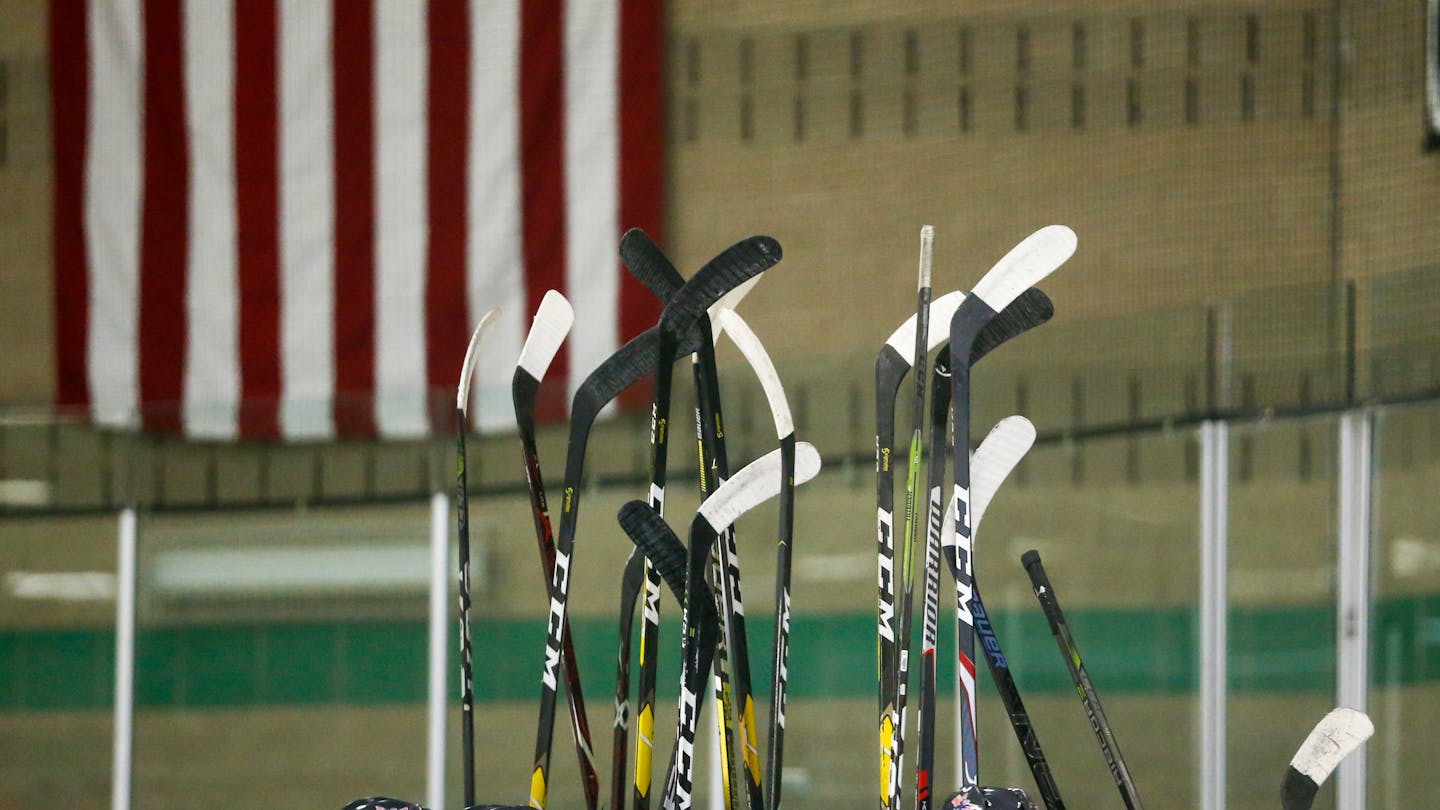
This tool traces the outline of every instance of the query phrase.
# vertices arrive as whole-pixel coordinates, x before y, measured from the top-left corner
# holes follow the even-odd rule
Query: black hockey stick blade
[[[630,228],[622,237],[619,248],[619,256],[632,275],[643,284],[662,302],[668,302],[684,285],[685,279],[651,238],[641,228]]]
[[[741,240],[706,263],[667,304],[660,321],[661,328],[686,328],[729,292],[778,263],[783,255],[780,244],[769,236],[755,236]]]
[[[1281,797],[1283,810],[1310,810],[1319,788],[1338,764],[1373,734],[1374,727],[1367,715],[1357,710],[1341,707],[1331,711],[1314,728],[1293,757],[1282,782]]]
[[[632,500],[622,506],[618,514],[619,523],[636,547],[648,558],[679,602],[685,603],[687,575],[687,550],[665,521],[644,501]],[[700,640],[702,644],[713,643],[717,628],[717,615],[709,586],[699,582],[696,587],[701,595],[700,603],[696,607],[700,621]]]
[[[1053,304],[1046,294],[1038,288],[1032,287],[1021,294],[992,319],[980,332],[972,344],[970,362],[972,366],[1003,343],[1050,320],[1054,314]]]

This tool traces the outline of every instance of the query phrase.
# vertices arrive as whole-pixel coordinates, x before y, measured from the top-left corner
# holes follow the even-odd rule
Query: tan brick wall
[[[787,247],[787,262],[744,307],[776,356],[827,360],[864,356],[911,307],[917,226],[936,224],[937,287],[966,287],[1025,233],[1048,222],[1068,223],[1081,237],[1077,257],[1044,286],[1058,305],[1057,322],[1220,301],[1258,287],[1331,280],[1331,20],[1329,3],[1269,4],[1259,11],[1225,4],[1103,4],[1067,14],[1044,4],[989,4],[867,15],[860,4],[788,4],[784,23],[742,4],[678,4],[671,18],[671,247],[692,266],[746,231],[769,231]]]
[[[46,17],[47,3],[40,0],[0,0],[0,404],[44,404],[52,401],[54,386],[50,241],[51,182]]]

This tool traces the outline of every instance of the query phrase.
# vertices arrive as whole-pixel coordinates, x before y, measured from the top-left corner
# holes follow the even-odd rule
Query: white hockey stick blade
[[[932,300],[929,311],[930,324],[943,324],[946,328],[933,328],[929,330],[927,351],[936,349],[940,344],[949,339],[948,324],[965,297],[965,292],[956,290]],[[891,334],[886,343],[908,361],[912,360],[911,354],[914,350],[916,331],[918,327],[916,315],[912,315]]]
[[[709,310],[709,314],[713,317],[722,309],[736,309],[741,302],[760,281],[765,276],[761,274],[752,277],[737,286],[720,298]]]
[[[1354,709],[1341,707],[1330,711],[1313,729],[1292,759],[1282,784],[1282,804],[1285,810],[1303,810],[1310,807],[1318,790],[1338,764],[1374,733],[1374,727],[1367,715]]]
[[[1033,444],[1035,432],[1028,420],[1020,416],[1012,416],[998,422],[972,455],[971,522],[972,535],[977,534],[981,522],[991,500],[1001,484]],[[944,510],[941,532],[941,547],[953,547],[956,542],[956,510],[953,503]]]
[[[727,332],[756,374],[765,393],[774,420],[778,439],[793,433],[793,420],[784,391],[771,359],[760,340],[736,312],[729,309],[720,311],[716,324],[716,336],[722,331]]]
[[[746,512],[767,500],[778,495],[781,489],[781,451],[777,448],[747,465],[720,486],[699,508],[698,513],[717,533],[725,530]],[[794,484],[799,485],[811,480],[820,470],[821,462],[817,450],[810,442],[797,442],[795,450]]]
[[[1023,416],[1013,415],[1003,419],[994,426],[973,454],[971,465],[972,482],[971,487],[972,530],[977,529],[992,499],[1001,485],[1033,445],[1036,435],[1034,425]]]
[[[996,312],[1003,310],[1021,293],[1043,280],[1072,256],[1076,250],[1077,238],[1071,229],[1062,225],[1051,225],[1038,230],[1023,240],[998,261],[973,288],[972,293]]]
[[[492,308],[482,317],[473,332],[465,354],[457,390],[456,408],[462,413],[466,413],[474,366],[476,350],[484,335],[498,318],[500,312],[499,308]]]
[[[518,366],[536,380],[542,380],[556,353],[568,334],[573,323],[573,310],[567,299],[556,290],[549,290],[537,310],[517,362]]]
[[[708,310],[708,314],[712,322],[712,337],[717,346],[720,339],[721,330],[713,325],[718,321],[721,312],[728,310],[735,310],[748,293],[757,285],[764,274],[759,274],[745,281],[727,293]]]

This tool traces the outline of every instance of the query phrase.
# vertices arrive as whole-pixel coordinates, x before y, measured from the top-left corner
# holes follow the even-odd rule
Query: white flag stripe
[[[92,412],[97,420],[116,427],[138,427],[138,277],[141,197],[140,182],[143,172],[140,106],[143,60],[139,0],[91,0],[89,4],[89,39],[91,43],[90,98],[84,213],[90,269],[88,355]]]
[[[533,313],[529,311],[523,270],[518,138],[519,0],[474,0],[471,5],[471,102],[469,114],[467,269],[468,313],[472,323],[491,308],[500,307],[500,317],[480,347],[471,402],[472,423],[487,431],[510,428],[515,423],[510,393],[511,376]]]
[[[57,279],[86,277],[82,317],[57,324],[59,373],[84,373],[57,386],[65,406],[86,406],[96,424],[125,430],[142,427],[139,415],[180,411],[184,433],[201,439],[269,438],[270,371],[280,372],[276,419],[282,440],[334,437],[336,307],[351,287],[366,299],[363,305],[340,307],[357,329],[373,328],[374,357],[345,372],[361,386],[373,379],[373,425],[380,438],[415,438],[430,433],[427,302],[430,218],[428,110],[428,2],[367,0],[374,12],[370,79],[335,74],[334,0],[274,0],[274,42],[264,42],[265,26],[249,27],[239,0],[180,0],[182,60],[181,79],[184,108],[146,96],[145,72],[151,46],[173,50],[174,43],[146,42],[145,0],[82,0],[83,46],[77,29],[57,28],[68,43],[54,57],[87,80],[56,86],[57,117],[74,135],[57,136],[56,162],[83,175],[77,199],[56,198],[57,227],[84,230],[84,249],[57,258]],[[619,1],[568,2],[560,52],[534,55],[561,65],[522,64],[520,0],[469,0],[469,96],[435,102],[466,105],[464,291],[468,325],[496,306],[503,314],[481,348],[470,410],[477,428],[500,431],[513,427],[509,382],[533,313],[525,260],[520,91],[543,76],[564,76],[564,132],[551,132],[563,154],[539,156],[563,166],[565,211],[527,213],[560,219],[566,266],[529,269],[561,277],[556,286],[574,303],[577,320],[557,389],[571,390],[621,343],[621,284],[616,249],[622,225],[619,219]],[[184,267],[172,268],[176,284],[182,282],[185,335],[183,378],[178,392],[150,391],[153,401],[141,402],[139,349],[143,226],[147,215],[186,227]],[[354,266],[336,266],[335,87],[373,114],[373,154],[356,181],[371,184],[373,268],[360,250]],[[161,180],[184,175],[189,189],[145,189],[146,163],[188,160],[190,165],[152,173]],[[183,126],[187,149],[168,149],[146,139],[147,120],[166,134]],[[241,66],[269,64],[272,47],[276,73],[247,86]],[[272,301],[266,289],[272,223],[277,287]],[[274,177],[237,173],[239,166],[264,170],[274,146]],[[255,321],[241,321],[241,281],[246,282],[245,312]],[[167,279],[145,276],[147,294]],[[85,151],[69,148],[66,138],[84,138]],[[255,219],[256,229],[241,231],[242,215]],[[274,82],[272,143],[268,88]],[[365,206],[357,207],[355,225],[364,227]],[[347,275],[374,272],[350,286]],[[364,419],[345,429],[365,433]]]
[[[332,404],[334,384],[333,339],[333,289],[334,187],[332,149],[333,107],[331,76],[331,8],[329,0],[282,0],[279,7],[279,109],[281,350],[282,407],[279,415],[281,434],[290,439],[319,439],[333,435]]]
[[[188,342],[184,384],[183,418],[187,435],[208,439],[235,439],[239,390],[234,144],[234,109],[233,20],[231,4],[204,0],[187,0],[184,8],[186,128],[191,155],[187,302]]]
[[[615,0],[578,0],[565,5],[565,55],[566,295],[574,307],[575,321],[569,345],[569,396],[604,359],[618,348],[619,283],[617,249],[620,234],[618,220],[618,8]]]
[[[375,0],[376,55],[375,68],[376,166],[375,412],[377,428],[382,435],[421,436],[428,432],[425,403],[427,389],[424,328],[427,229],[426,182],[427,43],[424,5],[407,0]]]

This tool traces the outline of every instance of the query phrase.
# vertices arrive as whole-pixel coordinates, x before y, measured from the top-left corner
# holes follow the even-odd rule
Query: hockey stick
[[[640,649],[640,677],[637,711],[636,767],[632,787],[635,810],[648,810],[657,676],[661,578],[638,548],[632,548],[622,575],[616,686],[616,715],[612,746],[611,810],[625,810],[627,775],[629,673],[635,606],[642,586],[644,590],[643,628]],[[683,286],[684,280],[670,263],[649,261],[642,248],[650,241],[640,229],[630,229],[621,238],[619,254],[627,269],[663,303],[668,302]]]
[[[918,713],[919,741],[916,770],[917,810],[929,810],[933,802],[933,778],[936,719],[936,651],[938,636],[942,536],[941,525],[946,509],[943,495],[946,466],[944,461],[951,442],[947,432],[951,400],[950,375],[950,353],[948,342],[937,354],[931,387],[930,464],[926,489],[927,495],[926,534],[921,657],[922,667]],[[1045,323],[1053,316],[1053,305],[1041,290],[1033,288],[1024,293],[982,331],[971,350],[970,364],[976,363],[998,345],[997,337],[1003,340],[1014,328],[1008,324],[1022,322],[1027,329]]]
[[[457,388],[456,409],[457,446],[458,597],[461,667],[461,720],[464,798],[467,806],[473,804],[475,795],[474,748],[474,713],[472,647],[470,627],[471,592],[470,583],[468,497],[466,466],[466,444],[468,400],[478,344],[498,316],[498,309],[492,309],[483,316],[474,330],[466,351]]]
[[[738,794],[732,753],[738,748],[753,755],[743,762],[749,777],[746,795],[752,809],[760,810],[759,744],[756,740],[749,658],[740,589],[739,560],[733,529],[727,529],[716,548],[716,581],[719,585],[723,636],[714,656],[714,681],[721,776],[726,807],[733,807]],[[720,403],[720,386],[713,346],[708,344],[689,357],[696,387],[696,436],[700,474],[700,496],[702,500],[731,475],[724,442],[724,421]],[[667,278],[672,283],[681,276],[657,244],[638,229],[631,229],[621,241],[621,256],[638,277]],[[699,330],[707,329],[720,311],[733,310],[761,278],[757,275],[723,296],[710,310],[710,315],[697,321]],[[636,740],[636,790],[649,787],[649,760],[653,752]],[[655,665],[653,656],[641,670],[642,690],[654,702]],[[736,700],[752,709],[739,711],[740,718],[753,718],[739,729],[744,739],[736,746]],[[647,581],[647,621],[659,613],[648,609],[652,598],[658,598],[658,577],[653,590]],[[733,671],[727,667],[731,638],[737,638]],[[636,794],[636,810],[642,810],[649,804]],[[649,284],[655,293],[662,294],[661,284]],[[652,721],[652,715],[642,715],[642,721]],[[714,338],[719,342],[720,330],[714,330]],[[647,623],[647,639],[652,629]]]
[[[712,557],[721,621],[721,636],[714,660],[714,690],[717,696],[717,733],[726,805],[731,808],[738,800],[737,781],[743,768],[746,802],[749,810],[765,810],[748,645],[748,635],[741,591],[739,558],[733,523],[719,533]],[[722,485],[730,476],[714,344],[693,355],[692,369],[696,384],[695,421],[698,447],[700,494],[703,502]],[[718,317],[739,303],[739,297],[733,293],[711,310]],[[741,767],[737,768],[732,758],[738,753]],[[717,328],[712,336],[717,343],[721,331]],[[782,458],[782,483],[785,470]]]
[[[911,613],[913,602],[913,583],[917,506],[920,483],[926,385],[926,362],[928,346],[933,226],[926,225],[921,228],[916,324],[912,364],[915,387],[911,413],[912,432],[909,453],[905,490],[904,532],[901,562],[903,585],[900,608],[895,620],[898,660],[895,692],[890,695],[898,724],[892,737],[891,757],[893,774],[889,799],[891,810],[899,810],[907,718]]]
[[[558,291],[550,290],[544,297],[536,313],[518,359],[512,382],[512,397],[521,444],[527,484],[544,580],[548,588],[555,565],[555,545],[539,462],[534,419],[534,408],[540,385],[556,353],[566,337],[573,322],[573,312],[567,300]],[[599,795],[599,785],[581,681],[567,618],[563,633],[562,663],[567,698],[587,809],[597,810]]]
[[[713,463],[716,477],[721,480],[728,474],[721,437],[718,386],[712,343],[706,341],[692,357],[692,369],[697,387],[696,405],[702,499],[716,486],[708,474],[707,455]],[[668,420],[674,355],[667,357],[662,342],[653,399],[651,429],[652,453],[651,508],[663,517],[666,458],[668,446]],[[747,749],[758,752],[754,739],[753,702],[744,703],[749,696],[748,650],[744,644],[743,614],[738,606],[738,577],[720,577],[724,638],[734,641],[740,697],[750,717]],[[622,242],[621,253],[627,264],[655,278],[678,279],[678,273],[663,253],[641,230],[632,229]],[[728,807],[735,799],[729,751],[733,751],[732,700],[723,677],[716,679],[721,698],[720,728]],[[636,810],[648,807],[648,784],[649,762],[653,752],[643,743],[654,738],[645,733],[637,746]],[[648,642],[654,630],[658,639],[658,577],[647,565],[646,636],[641,650],[656,648]],[[642,658],[642,700],[642,725],[646,725],[645,707],[653,706],[655,657]],[[746,764],[755,763],[748,785],[751,810],[762,810],[757,758],[749,757]],[[719,549],[721,569],[728,570],[733,556],[733,534],[727,531]],[[696,318],[696,328],[703,334],[710,334],[709,318],[703,313]],[[739,302],[735,289],[725,296],[732,305]],[[732,620],[736,614],[742,616],[738,625]],[[702,267],[696,278],[710,271]],[[727,258],[723,253],[710,264]]]
[[[1036,231],[1007,253],[975,286],[950,321],[951,354],[966,357],[982,329],[1023,291],[1047,277],[1074,253],[1077,239],[1070,229],[1056,224]],[[952,402],[954,433],[952,508],[956,511],[957,543],[946,554],[956,582],[958,603],[969,603],[973,589],[972,517],[969,510],[970,472],[970,363],[955,363],[952,368]],[[978,804],[984,800],[979,793],[979,770],[975,710],[975,643],[972,613],[960,610],[957,657],[960,666],[962,711],[961,746],[963,767],[959,786],[969,802]]]
[[[659,376],[658,357],[693,353],[708,336],[700,337],[692,327],[698,316],[734,287],[774,265],[780,257],[780,245],[768,237],[756,237],[739,242],[695,275],[665,307],[659,324],[626,344],[591,374],[575,393],[572,403],[560,528],[556,544],[556,565],[550,588],[550,609],[535,752],[530,789],[530,804],[538,810],[545,810],[557,685],[557,670],[561,652],[561,629],[565,622],[570,580],[569,567],[573,555],[586,447],[591,426],[605,405],[631,383],[653,372]]]
[[[1036,596],[1042,607],[1088,716],[1091,726],[1122,799],[1129,810],[1139,810],[1143,805],[1095,689],[1089,677],[1037,550],[1029,550],[1022,555],[1022,562],[1031,580]]]
[[[1283,810],[1310,810],[1319,789],[1339,763],[1373,734],[1375,728],[1366,714],[1353,709],[1341,707],[1330,711],[1312,730],[1291,760],[1282,781],[1281,796]]]
[[[779,493],[781,486],[781,452],[777,449],[749,464],[716,490],[700,507],[690,529],[691,540],[687,557],[687,588],[684,627],[693,627],[693,613],[704,598],[695,586],[703,583],[711,549],[721,533],[744,513]],[[675,755],[662,806],[668,810],[689,810],[692,796],[695,736],[708,662],[703,662],[695,651],[693,634],[688,632],[686,638]],[[804,483],[816,475],[821,467],[818,452],[809,443],[797,443],[794,483]],[[646,522],[651,533],[669,531],[657,514],[640,514],[632,505],[627,504],[621,519]]]
[[[790,603],[790,585],[792,561],[795,451],[796,442],[790,409],[772,361],[758,338],[740,316],[732,310],[722,310],[717,318],[720,329],[730,336],[759,378],[774,420],[779,443],[781,487],[778,504],[779,512],[775,596],[775,625],[772,644],[772,677],[765,792],[768,810],[778,810],[781,796],[781,771],[783,760],[784,714],[786,698]]]
[[[914,341],[916,319],[913,315],[889,336],[876,361],[876,442],[878,581],[878,653],[881,707],[896,692],[898,660],[893,624],[895,619],[893,522],[893,478],[894,408],[900,385],[912,362],[903,354]],[[1049,320],[1054,311],[1049,299],[1039,289],[1031,289],[1022,294],[983,330],[975,341],[969,355],[972,365],[1005,341]],[[887,735],[885,708],[880,719],[880,797],[883,805],[889,795],[891,779],[899,780],[898,769],[892,771],[891,742],[899,721],[892,712]],[[931,301],[929,316],[932,322],[948,322],[964,298],[964,292],[954,291]],[[927,348],[932,350],[945,340],[945,334],[932,332]],[[937,519],[932,522],[938,532]]]
[[[977,579],[972,604],[975,626],[996,688],[1041,796],[1048,810],[1064,810],[1064,804],[999,642],[984,606]],[[973,532],[977,533],[988,505],[1001,484],[1033,444],[1035,436],[1034,426],[1021,416],[1012,416],[998,422],[977,449],[972,459],[973,484],[971,497]],[[941,534],[942,546],[954,546],[956,532],[953,512],[946,511]]]

